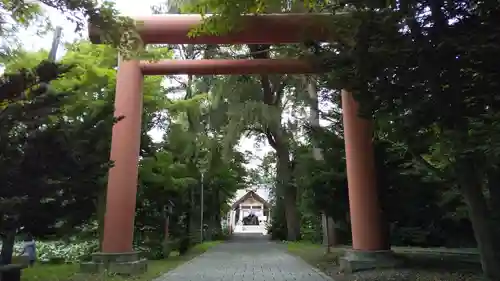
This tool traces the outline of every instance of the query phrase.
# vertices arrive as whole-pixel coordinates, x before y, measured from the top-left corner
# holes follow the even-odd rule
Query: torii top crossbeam
[[[155,15],[144,17],[138,17],[134,19],[137,30],[145,44],[268,44],[291,43],[303,42],[307,40],[324,41],[330,41],[334,38],[334,34],[328,28],[331,24],[332,14],[298,14],[289,13],[285,14],[245,15],[238,20],[239,24],[239,28],[227,34],[219,35],[203,35],[191,37],[187,34],[194,28],[202,23],[203,19],[201,15],[188,14],[180,15]],[[93,43],[100,43],[99,30],[91,24],[89,24],[89,37]]]

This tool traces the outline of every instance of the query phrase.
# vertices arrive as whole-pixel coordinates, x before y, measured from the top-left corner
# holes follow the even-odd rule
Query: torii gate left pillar
[[[84,271],[100,271],[105,269],[112,272],[131,274],[146,271],[147,262],[139,258],[139,253],[133,250],[133,236],[138,174],[142,110],[142,83],[144,75],[158,75],[181,74],[204,75],[216,74],[227,75],[256,74],[292,74],[315,73],[314,69],[308,61],[292,60],[208,60],[144,62],[133,60],[119,61],[115,102],[115,116],[126,117],[113,127],[111,151],[111,159],[115,163],[109,172],[102,252],[93,255],[93,262],[81,264]],[[370,121],[360,118],[357,114],[357,103],[347,91],[343,91],[342,100],[346,150],[347,173],[349,186],[349,199],[352,229],[353,248],[342,261],[346,270],[354,270],[393,265],[388,261],[390,251],[381,230],[380,208],[377,196]],[[192,38],[186,35],[192,28],[202,21],[199,15],[172,16],[154,16],[138,19],[141,23],[138,29],[144,43],[195,44],[271,44],[303,42],[307,39],[322,41],[334,40],[331,34],[324,28],[327,15],[303,14],[247,16],[241,17],[245,29],[222,36],[200,36]],[[95,30],[91,30],[91,39],[95,39]]]

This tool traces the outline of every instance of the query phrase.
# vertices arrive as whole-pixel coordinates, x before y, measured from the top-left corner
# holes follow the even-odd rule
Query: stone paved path
[[[263,236],[259,234],[237,234],[232,240],[214,247],[205,253],[158,278],[154,281],[332,281],[332,279],[312,267],[300,259],[288,254],[283,246],[273,242],[269,241]]]

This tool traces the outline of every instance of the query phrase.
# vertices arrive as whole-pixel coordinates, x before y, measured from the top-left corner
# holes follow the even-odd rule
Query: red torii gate
[[[115,116],[126,116],[113,127],[110,159],[114,161],[114,166],[109,172],[102,252],[94,256],[93,268],[89,268],[90,262],[81,267],[93,271],[104,268],[117,272],[128,273],[145,270],[145,263],[141,261],[132,246],[136,203],[142,110],[142,84],[144,75],[161,75],[182,74],[205,75],[217,74],[221,75],[260,74],[298,74],[319,72],[307,61],[286,59],[274,60],[164,60],[156,62],[147,62],[135,60],[120,60],[118,67],[115,102]],[[342,90],[342,103],[351,224],[352,230],[352,251],[348,251],[343,260],[346,268],[373,267],[379,256],[387,257],[390,252],[382,227],[376,180],[372,140],[372,123],[358,116],[358,105],[349,92]],[[144,44],[272,44],[305,42],[305,40],[332,41],[336,36],[326,29],[328,19],[332,15],[320,14],[271,14],[255,16],[241,16],[242,29],[224,35],[202,35],[190,38],[187,33],[203,21],[200,15],[158,15],[136,19],[137,30]],[[93,43],[100,43],[98,30],[91,26],[88,32]]]

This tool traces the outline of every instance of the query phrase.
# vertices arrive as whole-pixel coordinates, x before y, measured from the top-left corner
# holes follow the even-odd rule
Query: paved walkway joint
[[[312,267],[302,260],[287,253],[285,247],[274,242],[269,241],[266,236],[258,234],[240,234],[235,236],[229,241],[216,246],[199,256],[156,279],[155,281],[326,281],[333,281],[329,277]]]

